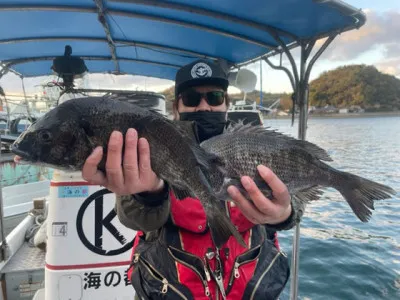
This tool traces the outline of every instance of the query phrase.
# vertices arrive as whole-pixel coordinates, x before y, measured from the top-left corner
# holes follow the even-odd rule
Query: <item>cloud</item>
[[[74,82],[78,88],[107,89],[141,90],[148,90],[156,92],[160,92],[173,85],[173,81],[162,79],[146,77],[142,76],[124,75],[98,74],[88,74],[82,79],[78,79]],[[9,73],[0,79],[0,84],[3,88],[6,94],[23,94],[21,78],[11,73]],[[54,80],[58,80],[56,76],[40,76],[42,77],[28,78],[23,79],[27,95],[38,94],[42,93],[41,85]]]
[[[145,77],[146,76],[123,75],[118,75],[118,76],[107,74],[91,74],[90,76],[85,78],[85,82],[91,82],[85,87],[90,88],[113,89],[121,89],[144,90],[144,89],[158,92],[163,90],[173,85],[173,81],[164,79]]]
[[[400,57],[393,59],[389,59],[376,64],[377,69],[382,72],[385,73],[399,77],[400,77]]]
[[[374,12],[376,11],[366,10],[367,20],[366,24],[359,29],[346,32],[337,37],[323,54],[321,58],[337,61],[347,61],[358,57],[370,51],[378,49],[382,49],[383,56],[386,58],[395,58],[400,56],[400,11],[392,10],[380,13]],[[317,44],[321,45],[324,40],[320,40]]]

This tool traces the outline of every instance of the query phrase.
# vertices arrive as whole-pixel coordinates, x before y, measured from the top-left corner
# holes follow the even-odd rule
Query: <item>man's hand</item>
[[[287,220],[291,213],[291,198],[286,186],[270,169],[260,164],[257,168],[261,176],[272,190],[274,198],[270,199],[266,198],[258,188],[254,182],[250,177],[244,175],[241,179],[241,183],[248,193],[253,203],[247,200],[239,191],[235,186],[228,186],[228,192],[236,205],[241,211],[246,218],[255,224],[277,224]]]
[[[87,158],[82,170],[82,175],[85,180],[91,183],[101,185],[113,192],[121,196],[134,194],[144,192],[156,192],[161,190],[164,186],[163,180],[159,179],[151,168],[150,159],[150,149],[149,144],[146,139],[142,138],[138,139],[138,135],[136,129],[129,129],[126,134],[125,139],[125,147],[124,156],[122,162],[122,150],[124,141],[121,132],[115,131],[111,134],[108,145],[106,168],[106,174],[98,170],[97,167],[101,160],[103,155],[103,151],[102,147],[97,147],[89,157]]]

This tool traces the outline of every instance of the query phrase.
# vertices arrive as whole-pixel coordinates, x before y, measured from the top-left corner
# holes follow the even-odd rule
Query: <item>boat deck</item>
[[[46,252],[36,247],[31,247],[26,241],[15,254],[7,263],[1,271],[4,274],[13,272],[17,272],[39,270],[44,270],[45,264],[45,256]]]

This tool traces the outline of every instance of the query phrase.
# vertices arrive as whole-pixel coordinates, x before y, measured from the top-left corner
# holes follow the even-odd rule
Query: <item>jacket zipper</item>
[[[231,273],[230,279],[228,283],[227,290],[228,290],[233,283],[234,279],[238,279],[240,277],[239,268],[239,267],[243,265],[251,262],[255,260],[258,260],[258,254],[256,258],[243,261],[244,262],[238,263],[238,261],[239,259],[251,251],[255,251],[255,249],[257,249],[261,247],[261,245],[260,245],[256,247],[247,251],[236,258],[235,261],[233,270]]]
[[[177,294],[182,298],[188,300],[188,298],[181,292],[178,289],[168,282],[168,280],[163,276],[146,260],[142,258],[142,263],[148,271],[151,276],[158,281],[160,281],[160,279],[153,275],[153,273],[157,273],[157,275],[161,278],[162,278],[161,282],[163,283],[163,286],[161,290],[161,293],[166,294],[168,290],[168,288],[170,288]]]
[[[268,267],[262,274],[256,284],[254,288],[250,297],[250,300],[253,300],[254,298],[255,293],[257,290],[261,282],[264,277],[269,271],[275,262],[277,258],[278,258],[280,254],[281,256],[281,252],[278,252],[275,256],[272,261]]]
[[[168,251],[173,258],[177,261],[194,271],[201,280],[205,291],[205,295],[208,297],[210,297],[210,291],[207,280],[208,281],[210,281],[210,275],[208,272],[208,271],[204,265],[204,270],[206,275],[206,279],[204,279],[202,275],[193,267],[187,263],[175,257],[170,249],[168,249]],[[198,258],[197,256],[189,254],[190,253],[185,253],[185,255],[187,255]],[[181,252],[183,252],[173,247],[170,248],[172,248],[176,251]]]
[[[133,264],[136,264],[138,262],[140,255],[139,253],[135,253],[134,256]]]

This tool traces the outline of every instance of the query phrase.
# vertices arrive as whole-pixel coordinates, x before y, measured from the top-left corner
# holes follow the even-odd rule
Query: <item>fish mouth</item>
[[[35,162],[35,161],[30,154],[24,151],[20,150],[17,146],[13,144],[11,147],[11,152],[20,157],[15,160],[20,164],[23,164]]]

